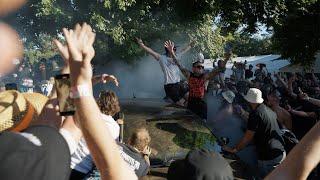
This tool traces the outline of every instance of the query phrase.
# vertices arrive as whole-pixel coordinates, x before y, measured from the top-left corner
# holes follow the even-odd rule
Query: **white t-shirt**
[[[85,138],[82,138],[79,143],[76,150],[75,151],[71,156],[71,169],[74,169],[85,174],[87,174],[93,167],[93,160],[87,145],[84,139]],[[112,137],[116,140],[118,140],[119,136],[120,128],[116,121],[111,116],[103,114],[101,114],[102,118],[105,122]]]
[[[168,57],[164,55],[161,55],[159,61],[161,68],[164,74],[164,83],[165,85],[170,84],[172,84],[180,82],[181,78],[180,77],[180,70],[178,66],[174,63],[173,59]]]

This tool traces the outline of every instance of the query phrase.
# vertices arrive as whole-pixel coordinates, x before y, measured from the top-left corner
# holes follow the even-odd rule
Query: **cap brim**
[[[228,97],[227,97],[225,93],[222,93],[223,98],[228,102],[231,104],[233,103],[233,99],[231,99]]]
[[[246,96],[244,96],[244,98],[247,102],[251,103],[260,104],[264,102],[264,100],[262,98],[254,100],[253,100]]]

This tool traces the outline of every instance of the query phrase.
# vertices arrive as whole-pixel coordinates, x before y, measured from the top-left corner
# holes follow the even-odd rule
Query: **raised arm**
[[[195,42],[193,39],[186,47],[182,49],[179,53],[182,55],[188,52],[193,46]]]
[[[166,41],[164,47],[165,45],[165,49],[166,47],[172,56],[173,58],[173,60],[175,63],[179,68],[183,75],[184,75],[188,80],[190,76],[190,72],[181,65],[177,59],[177,58],[174,52],[174,43],[169,40],[170,41]]]
[[[204,80],[210,80],[216,76],[220,74],[219,73],[222,71],[220,70],[222,69],[218,68],[213,70],[209,73],[205,74],[204,78],[206,79]]]
[[[78,23],[74,30],[63,29],[70,54],[69,64],[70,62],[70,72],[72,89],[74,96],[74,102],[77,109],[78,121],[84,137],[95,162],[101,174],[103,180],[107,179],[118,180],[137,179],[133,171],[128,168],[123,160],[120,156],[119,150],[114,140],[111,136],[109,131],[101,117],[101,113],[93,96],[92,83],[92,74],[91,61],[94,56],[93,41],[94,43],[95,36],[90,26],[84,23],[82,27]]]
[[[157,60],[161,59],[160,58],[160,54],[156,52],[152,49],[146,46],[141,39],[137,38],[136,37],[137,42],[141,48],[145,50],[145,51],[151,55]]]
[[[293,91],[293,85],[294,79],[293,78],[289,78],[288,80],[288,84],[287,89],[291,97],[292,95],[293,98],[297,98],[297,93],[296,95]]]
[[[309,97],[306,93],[304,93],[301,91],[299,95],[299,98],[303,100],[305,100],[311,103],[316,106],[320,107],[320,100],[318,99],[313,98]]]
[[[105,84],[105,83],[112,82],[118,87],[119,87],[119,83],[116,77],[112,75],[107,74],[103,74],[101,75],[97,75],[92,78],[92,84],[95,85],[101,82]]]

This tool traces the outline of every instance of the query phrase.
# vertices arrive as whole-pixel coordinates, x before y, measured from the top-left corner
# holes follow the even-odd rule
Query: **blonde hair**
[[[112,116],[113,116],[120,111],[120,107],[119,103],[118,98],[114,92],[112,91],[101,91],[99,95],[99,98],[97,103],[102,113],[105,114]]]
[[[145,128],[140,128],[133,132],[129,140],[129,144],[134,147],[138,149],[139,151],[143,151],[146,146],[148,146],[151,140],[151,138],[147,129]]]

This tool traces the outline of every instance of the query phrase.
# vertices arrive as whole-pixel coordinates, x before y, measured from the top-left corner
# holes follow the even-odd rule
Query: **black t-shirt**
[[[285,151],[284,146],[284,142],[281,136],[281,132],[277,121],[277,117],[275,113],[269,108],[266,105],[262,104],[257,107],[257,109],[251,112],[249,116],[247,129],[255,132],[254,138],[259,160],[271,160],[281,155]]]
[[[246,70],[245,71],[245,79],[248,79],[253,77],[253,71],[248,69]]]
[[[123,144],[119,143],[120,153],[121,156],[131,169],[135,171],[135,173],[138,177],[142,177],[148,174],[149,166],[148,164],[145,160],[141,154],[131,147],[125,144]]]

